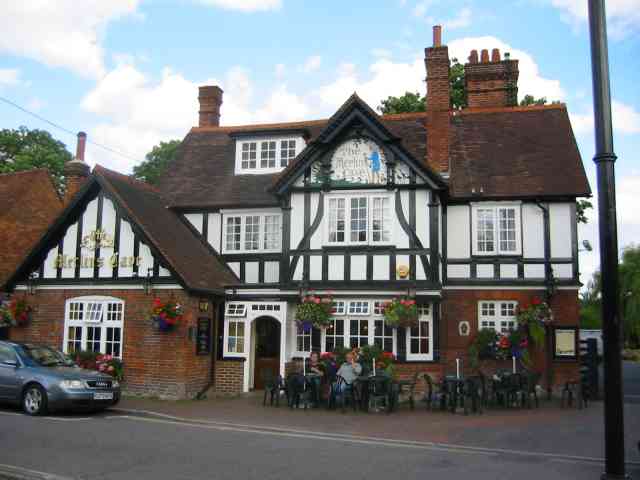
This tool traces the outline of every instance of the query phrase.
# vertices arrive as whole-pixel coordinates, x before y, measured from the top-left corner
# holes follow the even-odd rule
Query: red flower
[[[506,336],[502,336],[499,341],[499,347],[503,349],[506,349],[510,347],[510,342],[508,338]]]
[[[162,303],[160,299],[159,298],[155,298],[153,302],[153,305],[156,307],[161,307],[162,305]]]
[[[540,305],[542,303],[540,299],[536,297],[536,298],[533,299],[532,302],[533,305]]]

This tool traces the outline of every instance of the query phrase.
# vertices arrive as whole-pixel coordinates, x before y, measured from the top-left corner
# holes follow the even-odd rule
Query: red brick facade
[[[215,373],[215,389],[217,394],[226,395],[233,395],[241,393],[243,391],[244,369],[244,359],[230,359],[225,360],[220,360],[216,362]]]
[[[143,290],[40,290],[36,294],[27,296],[28,303],[35,308],[31,323],[25,328],[12,328],[9,335],[11,340],[44,343],[61,350],[64,336],[65,303],[69,298],[100,295],[115,297],[125,302],[123,328],[123,345],[122,349],[125,379],[123,385],[125,392],[132,394],[152,395],[168,398],[191,398],[211,383],[212,355],[196,355],[195,339],[190,334],[196,325],[197,317],[210,315],[216,309],[210,308],[206,314],[198,313],[199,299],[188,295],[182,290],[158,290],[151,294],[145,294]],[[172,332],[158,332],[152,325],[150,314],[152,302],[155,297],[166,300],[172,297],[183,305],[185,314],[182,323]]]

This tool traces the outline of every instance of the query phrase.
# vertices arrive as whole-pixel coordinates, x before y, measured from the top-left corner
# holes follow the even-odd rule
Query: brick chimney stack
[[[425,49],[425,63],[427,75],[426,81],[427,85],[426,108],[427,148],[427,156],[426,161],[429,166],[440,173],[449,173],[449,132],[450,92],[449,75],[450,63],[447,46],[442,44],[442,27],[436,24],[433,28],[433,46]]]
[[[467,95],[467,104],[469,108],[480,107],[504,107],[517,106],[517,82],[519,73],[518,68],[518,60],[510,60],[507,53],[502,61],[499,49],[493,48],[490,58],[488,50],[482,49],[479,62],[477,50],[472,50],[468,59],[468,63],[464,65],[465,73],[465,87]]]
[[[65,178],[66,186],[63,202],[66,206],[80,189],[90,174],[90,168],[85,162],[86,132],[79,132],[77,135],[77,140],[76,157],[72,160],[65,163],[63,171],[63,174]]]
[[[218,127],[220,124],[220,110],[223,100],[223,90],[217,86],[201,86],[199,89],[199,127]]]

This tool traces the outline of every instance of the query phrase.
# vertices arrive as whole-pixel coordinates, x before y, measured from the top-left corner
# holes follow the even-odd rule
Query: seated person
[[[323,366],[321,364],[318,352],[312,351],[308,359],[305,360],[305,366],[307,381],[312,390],[312,397],[317,405],[320,400],[321,385],[324,374]]]
[[[338,383],[336,388],[341,391],[346,388],[350,387],[357,378],[362,372],[362,366],[357,362],[355,357],[352,352],[347,352],[345,361],[341,366],[336,373],[337,377],[344,379],[344,383]]]

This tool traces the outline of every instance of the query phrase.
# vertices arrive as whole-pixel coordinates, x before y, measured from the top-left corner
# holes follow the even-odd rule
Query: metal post
[[[605,9],[604,0],[589,0],[590,35],[595,127],[595,152],[594,161],[597,167],[597,180],[601,271],[602,279],[602,318],[604,353],[604,406],[605,436],[605,472],[601,479],[626,479],[625,470],[622,377],[621,348],[621,321],[618,309],[618,256],[614,165],[616,158],[613,149],[613,142]]]

